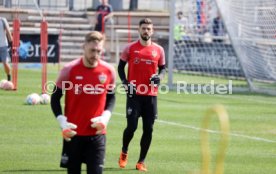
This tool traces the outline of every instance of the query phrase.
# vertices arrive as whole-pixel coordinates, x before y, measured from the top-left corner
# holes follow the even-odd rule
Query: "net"
[[[223,2],[218,0],[217,2],[218,6],[221,11],[230,37],[233,45],[239,58],[251,90],[261,92],[276,94],[276,23],[276,1],[270,0],[245,0],[241,1],[235,0],[227,0]]]
[[[173,53],[173,69],[182,74],[203,77],[209,76],[213,79],[219,78],[235,80],[234,85],[245,87],[249,84],[250,89],[254,91],[273,93],[276,86],[275,80],[276,78],[276,46],[276,18],[276,1],[268,0],[197,0],[176,0],[175,5],[174,34]],[[198,78],[191,78],[196,80],[189,83],[198,83]]]

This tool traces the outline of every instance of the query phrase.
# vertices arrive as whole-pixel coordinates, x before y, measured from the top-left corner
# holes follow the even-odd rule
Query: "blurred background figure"
[[[222,20],[221,17],[220,13],[217,13],[217,17],[213,19],[212,30],[213,28],[213,35],[216,36],[220,37],[224,36],[226,32],[225,33],[225,28]],[[223,40],[223,38],[214,38],[213,41],[216,42],[222,42]]]
[[[178,11],[175,18],[175,25],[174,32],[175,40],[181,40],[182,38],[186,33],[186,28],[187,30],[189,23],[188,25],[188,21],[186,17],[185,18],[182,11]]]
[[[7,76],[7,80],[10,81],[11,79],[11,74],[10,76],[11,70],[11,68],[9,64],[9,59],[10,57],[8,52],[9,46],[9,45],[12,46],[12,36],[10,30],[9,25],[6,18],[2,17],[0,17],[0,58],[3,64],[5,72]]]
[[[112,6],[108,3],[108,0],[101,0],[101,5],[99,5],[96,9],[96,13],[95,18],[96,16],[95,22],[95,26],[94,30],[104,33],[104,29],[105,25],[107,22],[111,22],[112,23],[113,10]]]

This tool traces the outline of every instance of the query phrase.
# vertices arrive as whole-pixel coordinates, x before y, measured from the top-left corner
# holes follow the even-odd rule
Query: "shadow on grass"
[[[36,172],[34,173],[45,172],[53,172],[51,173],[59,172],[63,172],[63,174],[65,170],[63,169],[58,169],[60,170],[54,169],[33,169],[35,170],[29,169],[15,169],[13,170],[3,170],[2,173],[24,173],[22,172],[27,173],[32,173]]]
[[[3,170],[2,173],[24,173],[22,172],[27,173],[34,173],[47,172],[51,173],[62,172],[66,171],[66,169],[32,169],[34,170],[30,169],[15,169],[13,170]],[[111,171],[118,172],[127,171],[136,170],[134,169],[126,169],[114,168],[110,167],[108,168],[104,168],[104,171]],[[87,170],[83,170],[81,171],[85,171]]]
[[[105,170],[103,171],[116,171],[120,172],[124,171],[128,171],[137,170],[133,168],[134,169],[124,169],[118,168],[108,167],[103,169]]]

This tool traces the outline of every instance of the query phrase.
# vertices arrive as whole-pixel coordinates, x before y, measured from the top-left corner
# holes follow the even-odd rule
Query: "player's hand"
[[[8,42],[8,47],[11,48],[12,48],[13,42],[11,41]]]
[[[67,127],[66,128],[62,130],[62,134],[63,138],[67,141],[71,141],[71,138],[75,136],[77,133],[77,132],[73,130],[77,128],[77,126],[75,124],[71,123],[67,123]]]
[[[160,76],[157,74],[153,74],[149,80],[151,85],[158,86],[160,85],[160,80],[161,82]]]
[[[67,122],[67,117],[63,116],[64,115],[59,115],[57,118],[58,123],[59,121],[60,126],[62,129],[62,135],[66,142],[67,141],[71,141],[71,138],[75,136],[77,133],[77,132],[73,130],[77,128],[77,125],[73,124],[74,123]]]
[[[127,81],[126,79],[124,82],[123,80],[123,84],[128,96],[128,97],[132,98],[132,97],[136,96],[136,85]]]
[[[91,127],[97,129],[96,134],[102,134],[106,129],[111,116],[111,112],[107,110],[105,111],[104,111],[102,115],[97,117],[92,118],[91,121]]]

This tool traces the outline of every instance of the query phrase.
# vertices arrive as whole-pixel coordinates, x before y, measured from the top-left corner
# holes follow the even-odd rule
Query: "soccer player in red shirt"
[[[136,169],[140,171],[148,171],[144,163],[145,159],[151,143],[154,122],[157,117],[157,97],[158,87],[165,74],[165,58],[164,49],[159,45],[151,41],[151,37],[153,34],[153,24],[150,18],[144,18],[139,23],[139,33],[140,35],[139,40],[132,42],[125,47],[122,53],[118,67],[119,76],[127,91],[127,103],[126,110],[127,126],[124,131],[123,136],[123,145],[119,160],[119,165],[122,169],[126,166],[128,157],[128,147],[131,140],[137,127],[139,117],[142,116],[143,128],[143,133],[140,144],[141,148],[140,152],[140,156],[136,165]],[[128,64],[128,73],[127,78],[124,69],[127,62]]]
[[[55,116],[62,129],[62,134],[64,139],[63,144],[63,149],[61,163],[61,167],[67,168],[68,174],[81,174],[81,164],[84,162],[87,166],[87,174],[102,174],[105,153],[106,129],[108,122],[111,116],[111,112],[114,107],[115,99],[114,91],[115,87],[115,70],[112,66],[100,59],[103,48],[104,38],[102,34],[98,31],[94,31],[85,35],[85,42],[83,46],[84,52],[83,56],[65,65],[61,71],[57,80],[51,99],[51,107]],[[65,90],[65,103],[64,116],[62,112],[60,100],[63,94]]]

